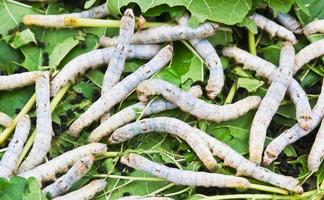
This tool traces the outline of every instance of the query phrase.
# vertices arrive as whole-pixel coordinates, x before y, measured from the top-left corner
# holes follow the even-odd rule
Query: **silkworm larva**
[[[118,83],[112,88],[106,94],[102,96],[88,108],[88,110],[84,113],[77,119],[73,122],[69,129],[69,133],[74,136],[78,136],[82,129],[101,117],[104,113],[108,111],[136,88],[138,84],[152,76],[155,73],[164,67],[171,59],[173,50],[171,46],[169,45],[160,50],[158,54],[147,63],[128,76]]]
[[[1,160],[0,165],[0,177],[2,177],[8,179],[13,173],[17,166],[17,162],[20,155],[23,149],[23,147],[29,133],[30,127],[30,120],[27,114],[26,116],[21,117],[19,121],[17,123],[16,129],[13,137],[10,143],[9,144],[7,149]]]
[[[284,27],[265,17],[256,13],[249,17],[252,19],[260,29],[264,30],[269,33],[271,37],[273,37],[278,36],[278,37],[289,41],[293,43],[293,44],[297,43],[297,40],[294,34],[289,30]]]
[[[308,157],[308,169],[312,172],[317,172],[321,163],[322,159],[324,156],[324,147],[323,143],[324,139],[324,120],[322,120],[321,126],[317,134]]]
[[[297,34],[300,34],[304,31],[302,31],[300,23],[297,20],[297,19],[287,13],[279,13],[277,17],[276,18],[279,22],[281,24],[286,28],[293,32]]]
[[[266,137],[267,130],[273,117],[276,113],[279,107],[281,102],[284,98],[287,88],[291,82],[294,63],[295,52],[294,48],[290,42],[286,42],[281,50],[280,57],[280,62],[279,67],[272,74],[270,78],[272,82],[260,104],[260,105],[254,117],[251,128],[249,138],[249,155],[250,160],[260,165],[262,159],[262,155],[264,147],[264,144]]]
[[[75,163],[67,172],[65,175],[63,175],[59,178],[53,183],[47,186],[43,189],[43,191],[46,195],[46,193],[50,194],[52,198],[56,197],[64,193],[70,189],[74,183],[81,179],[90,169],[92,165],[95,158],[91,155],[92,156],[87,156],[82,158]]]
[[[320,19],[322,20],[316,20],[312,22],[311,22],[304,27],[303,30],[305,35],[307,36],[318,32],[323,33],[324,33],[324,19]]]
[[[0,76],[0,90],[11,90],[17,88],[19,88],[31,85],[35,83],[35,81],[43,72],[38,71],[34,71],[32,72],[27,72],[16,74],[8,75],[4,76]]]
[[[19,168],[18,171],[21,172],[31,169],[42,163],[44,160],[51,147],[51,143],[53,134],[52,125],[50,103],[50,93],[49,76],[49,72],[44,72],[42,76],[39,76],[36,80],[36,84],[35,88],[36,94],[36,134],[33,146],[29,154]]]
[[[307,135],[313,130],[320,124],[321,120],[324,116],[324,82],[323,80],[322,90],[318,100],[312,111],[312,122],[309,127],[307,131],[303,129],[297,124],[294,125],[294,126],[280,134],[280,135],[270,142],[270,143],[267,147],[264,153],[263,162],[265,165],[269,165],[272,161],[276,159],[283,149],[288,145]]]
[[[275,65],[257,56],[251,54],[243,50],[236,47],[228,47],[223,49],[223,55],[229,57],[233,58],[239,63],[244,64],[243,68],[249,70],[255,71],[257,76],[261,77],[266,78],[271,82],[271,74],[275,71],[276,67]],[[307,95],[303,89],[295,79],[292,79],[290,84],[288,88],[288,92],[291,98],[295,105],[296,109],[296,117],[298,122],[300,126],[306,129],[310,126],[311,120],[311,108],[308,100]]]
[[[188,93],[183,91],[179,88],[172,84],[168,82],[163,80],[152,79],[144,81],[137,87],[137,91],[138,97],[141,102],[148,102],[149,96],[156,95],[161,95],[167,100],[173,103],[179,107],[183,111],[189,113],[194,116],[198,118],[217,122],[226,121],[237,118],[244,115],[249,111],[258,107],[260,102],[261,102],[261,98],[257,96],[250,96],[233,104],[229,104],[221,106],[213,104],[211,104],[199,99]]]
[[[154,132],[159,132],[168,133],[179,137],[188,143],[188,144],[193,150],[209,171],[215,171],[217,163],[210,151],[206,142],[196,135],[193,129],[188,125],[184,123],[178,121],[180,120],[172,120],[166,117],[159,117],[155,118],[151,118],[145,119],[128,124],[116,130],[110,137],[108,141],[109,144],[114,144],[123,142],[128,140],[140,134]]]
[[[67,17],[88,18],[102,18],[108,15],[109,13],[106,4],[101,5],[79,13],[62,14],[56,15],[27,15],[23,17],[23,23],[26,25],[33,25],[46,27],[53,28],[61,28],[65,27],[64,24],[64,18]]]
[[[151,104],[147,105],[141,102],[135,104],[125,108],[111,116],[106,120],[100,124],[97,128],[92,131],[89,137],[88,142],[97,142],[103,137],[111,134],[114,130],[135,120],[137,116],[137,111],[143,111],[143,117],[147,116],[167,110],[175,109],[177,106],[168,101],[164,99],[159,99],[152,102]],[[202,90],[201,90],[200,86],[194,86],[189,89],[189,94],[190,93],[199,98],[202,94]]]
[[[121,19],[121,22],[119,34],[117,41],[117,43],[114,48],[109,64],[104,76],[101,93],[102,95],[106,93],[120,80],[122,73],[124,69],[125,61],[127,56],[127,52],[129,47],[129,44],[134,33],[135,24],[135,20],[134,15],[132,9],[127,9]]]
[[[307,63],[314,59],[323,55],[324,55],[324,39],[322,39],[317,41],[316,41],[308,45],[302,49],[296,54],[295,61],[294,73],[295,73]]]
[[[13,119],[9,116],[6,114],[2,112],[0,112],[0,125],[4,126],[5,127],[11,126],[9,125],[11,124]]]
[[[81,76],[89,69],[94,69],[105,64],[108,64],[113,52],[113,48],[103,48],[86,53],[79,56],[75,58],[65,65],[62,69],[54,78],[51,82],[51,96],[54,96],[59,90],[63,86],[70,81],[74,82],[77,76]],[[160,45],[130,45],[127,54],[127,58],[131,59],[134,58],[145,59],[149,59],[156,55],[160,49]]]
[[[206,23],[202,24],[196,28],[190,28],[189,26],[175,25],[177,26],[166,25],[158,27],[155,27],[134,33],[133,38],[132,36],[131,44],[143,44],[158,43],[174,41],[179,40],[185,40],[205,38],[210,36],[214,34],[218,27],[218,24],[212,23]],[[101,37],[100,42],[101,46],[107,47],[116,45],[117,41],[116,37],[113,38]]]
[[[105,144],[97,143],[91,143],[93,144],[88,144],[77,148],[67,152],[57,157],[52,159],[47,162],[32,169],[28,171],[19,174],[17,175],[26,178],[31,177],[35,177],[39,183],[50,181],[55,179],[56,174],[61,174],[67,171],[69,167],[70,166],[71,166],[77,161],[84,157],[91,155],[98,155],[103,153],[107,151],[107,148]]]
[[[149,197],[133,196],[128,196],[120,198],[116,199],[118,200],[173,200],[172,198],[166,197]]]
[[[230,175],[226,175],[214,173],[200,172],[196,172],[185,170],[180,170],[175,168],[171,168],[161,164],[153,162],[141,156],[134,154],[130,154],[121,158],[121,163],[122,163],[128,166],[145,172],[150,173],[158,177],[165,179],[170,182],[172,182],[177,185],[199,186],[208,187],[219,187],[242,188],[247,188],[251,185],[247,179]]]
[[[106,185],[107,184],[105,180],[101,179],[99,180],[95,180],[86,185],[79,189],[70,193],[66,194],[66,195],[55,198],[52,200],[87,200],[92,199],[95,195],[97,193],[105,189]]]

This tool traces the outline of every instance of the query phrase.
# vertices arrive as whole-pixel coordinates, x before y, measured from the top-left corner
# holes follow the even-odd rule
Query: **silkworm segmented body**
[[[311,22],[304,27],[303,30],[305,35],[307,36],[318,32],[323,33],[324,33],[324,19],[320,19],[322,20],[316,20],[312,22]]]
[[[284,46],[281,50],[280,57],[280,64],[278,68],[273,72],[270,78],[272,82],[265,96],[262,100],[253,120],[250,132],[249,141],[249,155],[250,160],[260,165],[262,159],[262,155],[264,147],[264,144],[266,137],[267,130],[273,117],[277,111],[279,107],[281,102],[284,98],[287,88],[291,82],[293,69],[294,65],[294,61],[295,53],[294,48],[290,42],[286,42]]]
[[[308,167],[311,172],[317,172],[321,163],[322,159],[324,156],[324,147],[323,143],[324,139],[324,120],[322,120],[321,126],[317,134],[308,157]]]
[[[147,105],[141,102],[135,104],[125,108],[111,116],[106,120],[100,124],[97,128],[92,131],[89,137],[88,142],[98,142],[101,138],[110,134],[116,129],[133,121],[136,119],[138,111],[143,111],[143,117],[147,116],[167,110],[175,109],[177,106],[168,101],[164,99],[159,99],[152,102],[151,104]],[[202,90],[201,90],[200,86],[194,86],[189,89],[189,94],[190,93],[199,98],[202,94]]]
[[[36,80],[36,84],[35,88],[36,94],[36,117],[37,115],[36,124],[36,134],[33,146],[29,154],[19,168],[19,172],[25,171],[33,168],[42,163],[44,160],[51,147],[51,143],[53,134],[52,125],[50,103],[50,93],[49,76],[49,72],[44,72],[42,76],[39,76]]]
[[[155,27],[134,33],[134,34],[130,43],[133,44],[145,44],[158,43],[174,41],[179,40],[185,40],[205,38],[213,35],[218,28],[218,24],[206,22],[194,29],[188,26],[176,25],[177,26],[166,25],[158,27]],[[116,37],[113,38],[101,37],[100,42],[101,46],[106,47],[112,46],[116,45],[117,41]]]
[[[113,48],[103,48],[86,53],[79,56],[75,58],[65,65],[62,69],[54,78],[51,82],[51,96],[54,96],[59,90],[62,87],[70,81],[74,82],[77,76],[83,75],[86,71],[90,69],[94,69],[105,64],[108,64],[112,56],[113,52]],[[127,54],[127,58],[131,59],[134,58],[145,59],[149,59],[156,55],[160,49],[160,45],[130,45]]]
[[[279,13],[277,17],[276,18],[279,22],[281,24],[286,28],[293,32],[297,34],[301,34],[302,32],[301,26],[297,19],[287,13]]]
[[[102,179],[99,180],[95,180],[84,186],[78,190],[74,191],[63,196],[58,197],[53,199],[54,200],[87,200],[92,199],[95,195],[97,193],[105,189],[107,183],[106,182],[106,181]]]
[[[152,76],[156,72],[163,68],[171,59],[173,50],[171,46],[169,45],[160,50],[158,54],[147,63],[125,78],[108,91],[108,93],[102,96],[88,108],[88,110],[84,113],[76,120],[72,124],[69,129],[69,133],[74,136],[78,136],[82,129],[90,124],[101,116],[124,98],[136,88],[138,84]]]
[[[77,148],[67,152],[51,160],[28,171],[18,174],[20,176],[26,178],[31,177],[35,177],[39,183],[40,183],[57,179],[56,178],[56,174],[64,173],[68,170],[69,166],[73,165],[75,162],[86,156],[94,155],[98,155],[103,153],[107,151],[107,148],[105,144],[97,143],[91,143],[93,144],[88,144]]]
[[[156,95],[161,95],[167,100],[173,103],[179,107],[183,111],[189,113],[194,116],[200,119],[204,119],[217,122],[226,121],[237,118],[243,115],[249,111],[253,109],[257,108],[261,100],[261,98],[257,96],[250,96],[233,104],[229,104],[221,106],[213,104],[210,104],[204,101],[199,99],[188,93],[183,91],[179,88],[172,84],[166,81],[154,79],[144,81],[137,87],[137,91],[138,97],[141,102],[148,102],[149,96]]]
[[[21,117],[17,124],[14,136],[9,144],[7,149],[1,160],[0,165],[0,177],[6,178],[6,179],[10,178],[14,171],[17,167],[17,162],[21,153],[23,149],[23,147],[29,133],[30,127],[30,120],[27,114],[26,116]]]
[[[190,126],[184,123],[180,123],[176,120],[170,120],[170,118],[164,117],[158,117],[156,118],[150,118],[141,120],[124,126],[116,130],[111,136],[108,141],[109,144],[114,144],[123,142],[128,140],[140,134],[154,132],[165,132],[179,137],[188,143],[188,144],[193,150],[209,171],[215,171],[217,163],[210,151],[206,142],[200,138]]]
[[[43,189],[44,194],[48,193],[50,194],[52,198],[56,197],[64,193],[70,189],[74,183],[81,179],[90,169],[92,165],[95,158],[91,155],[92,156],[87,156],[82,158],[75,163],[67,172],[65,175],[63,175],[59,178],[53,183],[47,186]]]
[[[257,56],[251,54],[243,50],[236,47],[228,47],[223,49],[223,55],[229,57],[233,58],[239,63],[244,64],[243,68],[249,70],[255,71],[257,76],[263,77],[268,79],[271,84],[271,75],[277,67],[271,63]],[[308,100],[307,95],[303,89],[295,79],[292,79],[288,88],[288,92],[291,98],[295,105],[296,109],[296,117],[299,125],[305,129],[309,128],[311,121],[311,108]]]
[[[311,118],[312,116],[312,121],[307,131],[303,129],[297,124],[294,125],[294,126],[280,134],[280,135],[270,142],[270,143],[267,147],[264,153],[263,162],[265,165],[269,165],[272,161],[276,159],[282,150],[288,145],[307,135],[319,125],[321,121],[324,116],[324,83],[322,86],[322,90],[318,100],[312,111]]]
[[[264,30],[269,33],[271,37],[273,37],[278,36],[278,37],[289,41],[293,43],[293,44],[297,43],[297,40],[294,34],[289,30],[284,27],[265,17],[256,13],[249,17],[256,23],[257,26],[263,30]]]
[[[61,28],[65,27],[64,24],[64,18],[67,17],[88,18],[102,18],[108,15],[108,9],[105,3],[101,5],[88,10],[77,13],[64,14],[56,15],[28,15],[24,16],[23,21],[24,25],[33,25],[46,27],[51,28]]]
[[[106,93],[120,80],[122,73],[124,69],[125,61],[126,59],[130,41],[134,33],[135,24],[135,20],[133,12],[131,9],[127,9],[121,19],[121,24],[119,34],[117,41],[117,43],[114,48],[109,64],[104,76],[101,93],[102,95]]]
[[[0,125],[4,126],[5,127],[11,126],[9,125],[11,124],[13,119],[9,116],[6,114],[2,112],[0,112]]]
[[[44,72],[38,71],[35,71],[31,72],[26,72],[15,74],[4,76],[0,76],[0,90],[11,90],[17,88],[19,88],[31,85],[35,83],[35,80]]]
[[[182,170],[171,168],[161,164],[153,162],[141,156],[134,154],[130,154],[121,158],[121,163],[133,168],[146,172],[150,173],[158,177],[165,179],[178,185],[200,186],[207,187],[220,187],[243,188],[248,188],[250,185],[249,181],[245,178],[228,175],[218,174],[214,173],[200,172],[195,172],[186,170]]]
[[[308,45],[302,49],[296,54],[295,61],[294,73],[295,73],[307,63],[314,59],[323,55],[324,55],[324,39],[322,39],[317,41],[316,41]]]

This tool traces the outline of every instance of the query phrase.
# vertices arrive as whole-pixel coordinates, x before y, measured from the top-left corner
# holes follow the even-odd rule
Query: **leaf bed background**
[[[97,48],[99,37],[104,35],[111,36],[118,34],[118,29],[96,28],[52,29],[25,26],[21,23],[23,15],[32,14],[53,14],[75,12],[104,3],[98,0],[80,1],[67,1],[45,4],[38,3],[26,4],[11,0],[0,0],[0,19],[2,23],[0,29],[0,73],[4,75],[27,71],[46,69],[53,71],[61,68],[72,59],[79,55]],[[324,19],[324,3],[320,0],[287,0],[283,1],[271,0],[198,0],[194,1],[184,0],[175,1],[159,0],[111,0],[106,3],[113,18],[119,18],[126,7],[132,7],[137,15],[142,14],[150,21],[168,22],[181,15],[187,9],[191,12],[190,26],[195,26],[207,20],[218,22],[224,25],[231,25],[232,31],[225,30],[217,32],[215,36],[208,38],[218,51],[224,46],[234,44],[244,49],[248,49],[247,30],[253,32],[256,36],[258,55],[277,65],[281,46],[278,39],[270,39],[266,33],[258,31],[254,23],[246,17],[256,11],[273,19],[273,15],[266,11],[266,7],[272,8],[275,16],[280,12],[293,14],[304,25],[315,19]],[[74,188],[79,188],[92,178],[110,175],[116,176],[107,178],[108,185],[104,193],[98,195],[98,199],[114,199],[127,195],[140,195],[157,194],[170,196],[176,199],[199,199],[211,195],[223,195],[243,193],[263,193],[258,191],[241,191],[233,189],[211,188],[177,186],[163,181],[152,181],[149,174],[134,170],[120,164],[117,157],[103,157],[98,159],[88,175],[77,183]],[[88,136],[95,124],[85,129],[77,140],[66,133],[67,127],[99,97],[105,66],[98,69],[89,71],[86,75],[78,80],[53,112],[53,125],[55,134],[49,159],[57,156],[69,150],[85,144]],[[202,169],[201,163],[187,144],[173,137],[162,134],[151,133],[137,137],[121,145],[108,146],[110,152],[136,152],[149,156],[152,160],[171,166],[196,171]],[[178,118],[208,133],[227,144],[243,155],[248,154],[248,135],[254,111],[238,119],[218,124],[197,119],[179,110],[173,110],[158,114],[158,116],[170,116]],[[170,65],[157,74],[156,77],[167,80],[186,90],[193,84],[206,85],[207,70],[204,62],[182,42],[174,42],[174,56]],[[315,135],[310,134],[283,150],[285,152],[269,168],[275,172],[293,176],[304,182],[303,187],[307,191],[316,189],[324,178],[324,167],[313,176],[309,176],[306,159]],[[223,91],[215,101],[219,104],[229,103],[253,94],[264,95],[268,86],[266,81],[256,78],[252,72],[244,70],[238,65],[222,56],[226,82]],[[28,180],[14,176],[9,182],[0,178],[0,199],[27,200],[47,199],[33,178]],[[296,76],[314,104],[320,91],[320,81],[324,74],[323,62],[318,59],[303,67]],[[14,117],[33,94],[33,86],[22,89],[0,93],[0,111]],[[294,107],[290,101],[284,101],[268,129],[268,142],[279,133],[296,123]],[[318,34],[307,38],[298,35],[299,42],[295,47],[297,51],[313,41],[324,37]],[[131,60],[126,63],[125,74],[131,73],[146,61]],[[138,101],[133,93],[126,99],[114,108],[115,112]],[[217,172],[233,175],[234,170],[220,165]],[[0,148],[6,148],[6,143]],[[35,119],[33,112],[31,116]]]

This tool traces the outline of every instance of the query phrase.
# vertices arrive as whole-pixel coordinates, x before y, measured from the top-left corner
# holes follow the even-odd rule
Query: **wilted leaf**
[[[14,35],[13,40],[10,44],[12,47],[16,49],[29,43],[33,42],[33,43],[37,44],[34,33],[29,29],[25,29],[24,31],[20,32],[18,32]]]

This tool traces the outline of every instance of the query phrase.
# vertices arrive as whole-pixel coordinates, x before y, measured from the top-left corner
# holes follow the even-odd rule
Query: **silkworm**
[[[323,143],[324,139],[324,121],[323,119],[319,130],[317,134],[308,157],[308,169],[312,172],[317,172],[321,163],[322,159],[324,156],[324,147]]]
[[[210,151],[208,147],[206,142],[196,135],[193,129],[188,125],[184,123],[180,123],[179,121],[175,120],[170,120],[170,118],[164,117],[158,117],[156,118],[151,118],[145,119],[128,124],[116,130],[109,138],[108,143],[111,144],[121,143],[134,137],[140,134],[153,132],[168,133],[179,137],[188,143],[188,144],[193,150],[209,171],[215,171],[217,163]]]
[[[158,99],[150,103],[152,104],[147,105],[141,102],[137,103],[125,108],[111,116],[106,120],[100,124],[97,128],[92,131],[88,139],[89,142],[97,142],[103,137],[111,134],[114,130],[135,120],[137,116],[137,111],[143,111],[143,117],[158,113],[167,110],[175,109],[177,106],[168,101],[164,99]],[[202,91],[200,86],[194,86],[187,91],[198,98],[202,95]]]
[[[295,73],[307,63],[314,59],[323,55],[324,55],[324,39],[322,39],[317,41],[316,41],[308,45],[302,49],[296,54],[295,61],[294,73]]]
[[[176,25],[177,26],[165,25],[135,32],[133,36],[130,43],[133,44],[143,44],[160,43],[173,41],[180,40],[185,40],[205,38],[214,35],[218,27],[218,24],[212,23],[206,23],[202,24],[196,28],[193,29],[188,26]],[[112,38],[108,38],[103,36],[100,40],[100,46],[107,47],[116,45],[117,41],[116,37]]]
[[[104,76],[101,93],[102,95],[106,93],[120,80],[122,73],[124,69],[125,61],[126,59],[130,41],[134,33],[135,24],[135,20],[134,15],[132,9],[127,9],[121,19],[121,22],[119,34],[117,41],[117,43],[114,48],[109,64]]]
[[[260,165],[262,159],[262,155],[264,147],[264,144],[266,137],[267,130],[273,117],[276,113],[279,107],[281,102],[284,98],[287,88],[291,81],[294,64],[294,60],[295,54],[294,48],[290,42],[286,42],[281,50],[280,57],[280,62],[279,67],[272,74],[270,78],[272,82],[260,104],[260,105],[254,117],[251,128],[249,138],[249,155],[250,160]]]
[[[2,112],[0,112],[0,125],[4,126],[5,127],[11,126],[9,125],[12,123],[13,119],[9,116],[6,114]]]
[[[141,156],[134,154],[130,154],[121,158],[120,162],[130,167],[152,174],[157,177],[165,179],[170,182],[172,182],[177,185],[199,186],[208,187],[219,187],[242,188],[247,188],[251,185],[247,179],[230,175],[226,175],[214,173],[200,172],[196,172],[185,170],[180,170],[175,168],[171,168],[161,164],[153,162]]]
[[[81,179],[90,169],[92,165],[95,158],[91,155],[92,156],[87,156],[82,158],[75,163],[67,172],[67,173],[59,178],[53,183],[45,187],[42,191],[46,194],[50,194],[52,198],[56,197],[64,193],[70,189],[74,183]]]
[[[278,36],[278,37],[289,41],[293,43],[293,44],[297,43],[297,40],[293,32],[278,24],[271,20],[256,13],[249,17],[252,19],[260,29],[264,30],[269,33],[271,37],[273,37]]]
[[[61,28],[65,27],[64,24],[64,18],[67,17],[88,18],[101,18],[106,17],[109,13],[106,4],[101,5],[79,13],[62,14],[56,15],[27,15],[23,17],[23,23],[26,25],[33,25],[51,28]]]
[[[30,120],[28,116],[29,115],[25,115],[21,117],[17,123],[16,129],[11,141],[9,144],[7,149],[1,160],[0,165],[0,177],[6,178],[6,179],[10,178],[17,166],[17,162],[21,153],[23,149],[23,147],[29,133],[30,127]]]
[[[62,87],[70,81],[74,82],[77,76],[83,75],[86,71],[90,69],[94,69],[105,64],[108,64],[112,56],[113,52],[113,48],[105,48],[101,49],[95,50],[81,55],[73,59],[63,67],[61,71],[57,74],[51,82],[51,96],[55,96],[55,95],[59,90]],[[127,58],[132,59],[132,58],[145,59],[149,59],[156,55],[160,49],[160,45],[130,45],[127,54]]]
[[[76,148],[61,155],[57,157],[52,159],[47,162],[36,167],[28,171],[19,174],[17,175],[25,178],[34,177],[35,177],[37,181],[41,184],[41,183],[50,181],[55,179],[56,174],[61,174],[67,171],[69,167],[82,158],[87,156],[94,155],[99,155],[107,151],[107,148],[105,144],[97,143],[93,143],[91,144],[83,145],[83,146]]]
[[[301,25],[297,20],[297,19],[287,13],[279,13],[277,17],[276,18],[280,24],[282,24],[284,27],[297,34],[300,34],[304,31],[301,29]]]
[[[134,196],[128,196],[120,198],[116,199],[118,200],[172,200],[172,198],[166,197],[150,197],[152,196],[148,197]]]
[[[106,94],[102,96],[87,109],[87,111],[80,115],[80,117],[73,122],[70,127],[68,133],[74,136],[78,136],[81,130],[85,127],[89,125],[96,120],[101,116],[124,98],[136,88],[138,84],[152,76],[155,73],[164,67],[171,59],[173,50],[171,46],[169,45],[160,50],[158,54],[154,57],[147,63],[128,76],[118,83],[110,90]]]
[[[106,185],[107,184],[105,180],[101,179],[97,180],[95,180],[86,185],[79,189],[70,193],[66,194],[66,195],[55,198],[52,200],[78,200],[82,199],[83,200],[87,200],[92,199],[95,195],[97,193],[105,189]]]
[[[323,33],[324,33],[324,19],[320,19],[322,20],[316,20],[312,22],[311,22],[304,27],[303,30],[305,35],[307,36],[318,32]]]
[[[137,91],[138,99],[142,102],[148,102],[149,96],[156,95],[161,95],[167,100],[173,103],[179,107],[183,111],[191,114],[199,119],[203,119],[217,122],[226,121],[237,118],[244,115],[249,111],[258,107],[259,103],[261,102],[261,98],[257,96],[250,96],[233,104],[229,104],[221,106],[213,104],[211,104],[199,99],[188,93],[183,91],[179,88],[174,85],[163,80],[152,79],[144,81],[137,87]]]
[[[288,145],[293,143],[302,137],[306,136],[320,124],[321,120],[324,116],[324,83],[322,86],[322,90],[318,100],[316,104],[313,108],[311,116],[312,118],[312,122],[309,127],[307,131],[303,129],[297,124],[296,124],[289,129],[280,134],[280,135],[270,142],[270,143],[267,147],[264,153],[263,162],[265,165],[269,165],[272,161],[276,159],[282,150]]]
[[[251,54],[243,50],[236,47],[228,47],[224,48],[222,52],[224,56],[230,57],[235,59],[239,63],[243,64],[243,69],[251,70],[256,72],[256,76],[267,78],[271,84],[271,74],[275,71],[276,67],[275,65],[257,56]],[[299,124],[305,130],[309,128],[311,121],[311,108],[308,100],[307,95],[303,89],[295,79],[292,79],[288,88],[288,92],[296,108],[296,117]]]
[[[31,72],[27,72],[9,75],[4,76],[0,76],[0,90],[11,90],[17,88],[19,88],[31,85],[35,83],[35,81],[43,72],[38,71],[35,71]]]
[[[51,116],[50,101],[50,93],[49,76],[49,72],[44,72],[42,76],[39,76],[36,80],[36,84],[35,88],[36,94],[36,133],[34,143],[32,148],[29,154],[19,168],[17,172],[22,172],[33,168],[42,163],[44,160],[51,147],[51,144],[53,133]]]

